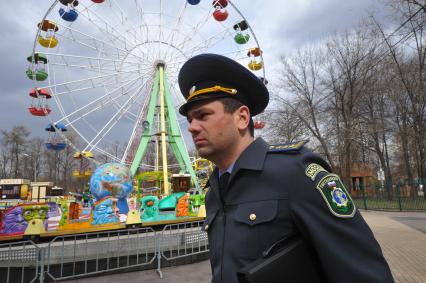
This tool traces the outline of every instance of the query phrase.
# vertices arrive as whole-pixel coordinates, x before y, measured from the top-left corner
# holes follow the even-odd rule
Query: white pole
[[[38,159],[34,158],[34,182],[37,182],[37,160]]]

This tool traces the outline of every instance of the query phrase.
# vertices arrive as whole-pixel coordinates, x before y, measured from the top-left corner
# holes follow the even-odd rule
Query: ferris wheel
[[[55,0],[38,24],[32,52],[28,58],[29,65],[26,74],[35,84],[29,92],[29,111],[32,115],[48,117],[49,123],[46,128],[50,137],[45,146],[54,150],[62,150],[68,145],[76,149],[76,156],[92,158],[99,163],[103,160],[125,163],[132,166],[132,173],[141,168],[145,170],[160,166],[174,167],[188,162],[186,156],[177,156],[177,164],[158,164],[143,157],[145,152],[158,149],[162,133],[166,132],[168,145],[174,152],[187,152],[179,125],[179,116],[174,111],[184,102],[177,85],[177,74],[182,64],[192,56],[202,53],[215,53],[227,56],[241,63],[266,82],[262,52],[252,28],[235,4],[228,0],[125,0]],[[117,141],[125,141],[127,145],[118,151],[115,145]],[[73,139],[68,138],[70,134],[75,135]]]

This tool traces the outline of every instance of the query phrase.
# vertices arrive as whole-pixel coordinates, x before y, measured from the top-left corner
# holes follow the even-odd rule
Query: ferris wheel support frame
[[[136,176],[135,175],[145,153],[148,143],[151,138],[153,129],[153,123],[156,105],[157,105],[157,94],[159,86],[159,75],[157,71],[152,85],[151,90],[150,100],[146,120],[148,123],[148,127],[145,128],[142,134],[142,137],[140,141],[139,145],[134,158],[131,165],[130,169],[132,176]]]
[[[197,191],[201,190],[186,147],[177,121],[178,121],[170,90],[170,86],[168,82],[167,76],[164,70],[164,66],[160,63],[157,68],[153,85],[151,87],[150,101],[146,118],[148,125],[144,130],[136,153],[130,168],[131,174],[135,175],[140,165],[148,144],[152,136],[156,134],[152,132],[154,127],[154,117],[157,106],[160,106],[160,121],[161,151],[163,178],[164,192],[165,196],[170,193],[169,189],[168,174],[167,170],[168,166],[167,161],[167,143],[169,144],[172,151],[178,162],[181,172],[189,173]]]
[[[189,157],[188,151],[186,146],[179,126],[178,121],[173,102],[170,90],[170,86],[168,82],[167,75],[165,74],[166,79],[165,82],[165,97],[167,106],[167,113],[169,129],[169,143],[180,165],[181,170],[190,174],[193,181],[198,192],[202,190],[201,189],[196,174]]]
[[[167,148],[166,137],[165,116],[165,112],[164,89],[164,65],[159,64],[157,67],[158,69],[160,81],[159,89],[160,103],[160,112],[161,134],[161,145],[162,149],[163,181],[163,185],[164,193],[165,195],[169,195],[169,187],[167,167]]]

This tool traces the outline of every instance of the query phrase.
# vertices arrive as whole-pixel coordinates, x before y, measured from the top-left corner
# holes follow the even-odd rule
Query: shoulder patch
[[[332,214],[338,217],[343,218],[351,218],[354,216],[356,209],[354,204],[349,194],[339,176],[335,174],[330,173],[323,177],[318,183],[316,188],[319,190],[329,209]]]
[[[305,171],[306,176],[308,176],[313,182],[317,176],[320,172],[323,172],[330,173],[320,165],[315,163],[312,163],[308,165]]]
[[[295,152],[300,151],[303,147],[308,141],[309,140],[304,140],[300,141],[291,143],[274,145],[270,145],[269,148],[269,152]]]

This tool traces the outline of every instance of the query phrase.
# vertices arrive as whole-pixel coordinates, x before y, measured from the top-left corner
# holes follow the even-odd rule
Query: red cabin
[[[32,89],[29,94],[31,97],[35,98],[46,97],[44,98],[49,99],[52,97],[47,89]]]
[[[35,116],[46,116],[50,114],[51,113],[51,109],[47,107],[38,107],[32,106],[28,108],[28,109],[31,114]]]
[[[33,99],[31,105],[28,109],[31,114],[35,116],[46,116],[50,114],[51,113],[51,109],[50,108],[47,104],[47,99],[51,99],[51,95],[47,89],[32,89],[29,94]]]
[[[218,9],[213,12],[213,17],[216,19],[214,20],[220,21],[218,22],[225,21],[228,17],[229,15],[227,11],[223,9],[223,10]]]

